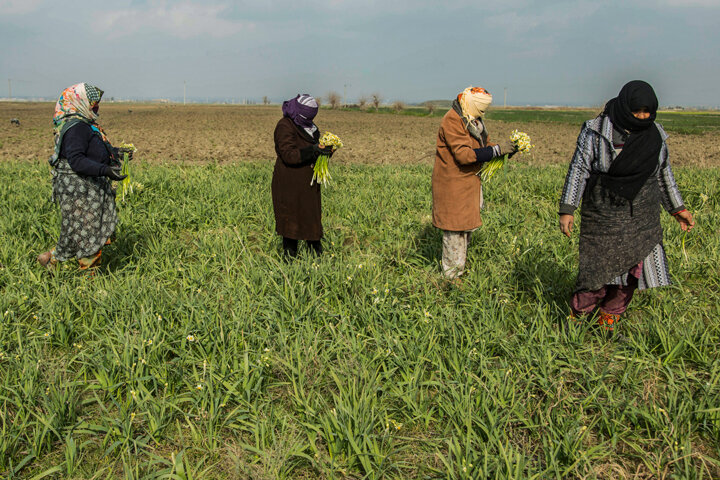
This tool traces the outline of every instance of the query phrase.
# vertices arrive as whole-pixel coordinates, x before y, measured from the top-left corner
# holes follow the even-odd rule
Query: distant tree
[[[368,102],[368,98],[364,95],[362,95],[362,96],[358,98],[358,105],[360,109],[365,109],[365,106],[366,108]]]
[[[432,116],[436,108],[435,104],[431,102],[426,102],[425,105],[428,111],[428,113],[431,117]]]
[[[336,109],[340,106],[341,102],[341,95],[334,91],[332,91],[327,94],[327,100],[332,109]]]
[[[405,103],[399,100],[398,100],[393,103],[393,109],[398,113],[405,109]]]
[[[263,100],[263,105],[268,105],[270,102],[268,97],[267,96],[263,96],[262,102]]]
[[[378,111],[383,99],[381,95],[377,92],[371,95],[371,102],[375,109]]]

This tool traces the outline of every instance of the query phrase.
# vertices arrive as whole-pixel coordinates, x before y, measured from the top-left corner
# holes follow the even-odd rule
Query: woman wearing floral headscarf
[[[482,223],[480,212],[483,203],[481,181],[477,174],[482,164],[496,157],[507,154],[512,155],[516,152],[516,148],[509,140],[499,145],[488,142],[488,133],[482,118],[493,100],[491,94],[481,87],[469,87],[458,95],[451,108],[443,118],[437,135],[436,154],[432,178],[432,196],[433,200],[432,215],[433,225],[443,231],[442,271],[448,279],[455,279],[464,273],[467,251],[472,231],[478,228]]]
[[[53,198],[60,208],[61,218],[60,235],[55,248],[38,256],[38,262],[48,268],[54,267],[58,261],[63,261],[76,257],[82,270],[97,266],[100,262],[101,250],[113,234],[118,221],[115,206],[115,193],[111,186],[111,180],[121,180],[126,177],[120,174],[121,167],[117,148],[112,147],[103,130],[97,123],[99,104],[104,91],[85,82],[66,88],[57,101],[53,118],[55,142],[55,152],[49,161],[53,169]]]
[[[284,102],[282,107],[283,117],[278,121],[274,133],[275,150],[277,155],[272,181],[272,196],[276,225],[276,232],[283,237],[283,251],[289,257],[296,257],[299,240],[305,240],[316,254],[320,254],[322,250],[321,240],[323,233],[321,218],[321,197],[320,186],[316,182],[311,186],[314,164],[320,154],[332,156],[332,148],[319,145],[319,131],[313,120],[319,109],[316,99],[306,93]]]
[[[658,101],[653,88],[646,82],[635,80],[623,86],[617,97],[608,101],[602,114],[584,124],[578,138],[576,151],[570,163],[560,201],[559,222],[561,232],[570,238],[574,221],[574,210],[582,204],[579,255],[579,271],[571,304],[572,316],[575,320],[598,309],[597,321],[604,329],[611,331],[628,306],[635,290],[670,285],[669,271],[662,241],[663,231],[660,222],[660,205],[673,216],[684,230],[690,230],[694,225],[693,216],[686,210],[668,160],[667,135],[659,124],[655,123]]]

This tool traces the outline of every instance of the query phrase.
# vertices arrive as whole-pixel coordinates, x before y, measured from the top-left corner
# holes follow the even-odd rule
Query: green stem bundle
[[[329,172],[328,164],[329,158],[327,155],[320,155],[317,159],[313,171],[313,176],[310,184],[311,186],[315,183],[322,185],[327,185],[328,181],[332,178]]]

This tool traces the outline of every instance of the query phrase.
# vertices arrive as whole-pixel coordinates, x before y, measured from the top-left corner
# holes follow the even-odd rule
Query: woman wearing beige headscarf
[[[506,154],[513,155],[517,149],[509,140],[499,145],[488,142],[488,134],[482,118],[493,100],[491,94],[481,87],[467,87],[454,101],[452,107],[443,118],[437,135],[436,154],[432,178],[433,213],[432,213],[433,225],[443,231],[442,269],[445,276],[450,279],[455,279],[464,273],[467,251],[471,233],[482,224],[480,213],[483,201],[480,177],[476,175],[483,163]]]

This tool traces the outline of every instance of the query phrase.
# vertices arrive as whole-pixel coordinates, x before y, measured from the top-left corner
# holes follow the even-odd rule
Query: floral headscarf
[[[100,136],[112,157],[112,147],[104,131],[97,123],[98,114],[93,111],[101,99],[104,92],[100,89],[86,83],[79,83],[66,88],[61,94],[56,104],[53,119],[53,127],[55,143],[54,153],[49,160],[50,164],[54,167],[58,164],[63,134],[68,129],[78,122],[88,123],[93,131]]]
[[[53,119],[54,132],[58,134],[66,122],[71,119],[75,118],[95,126],[105,142],[108,141],[102,129],[97,124],[98,114],[92,110],[100,101],[104,92],[100,89],[86,83],[80,83],[71,86],[65,89],[60,96],[56,104]]]

